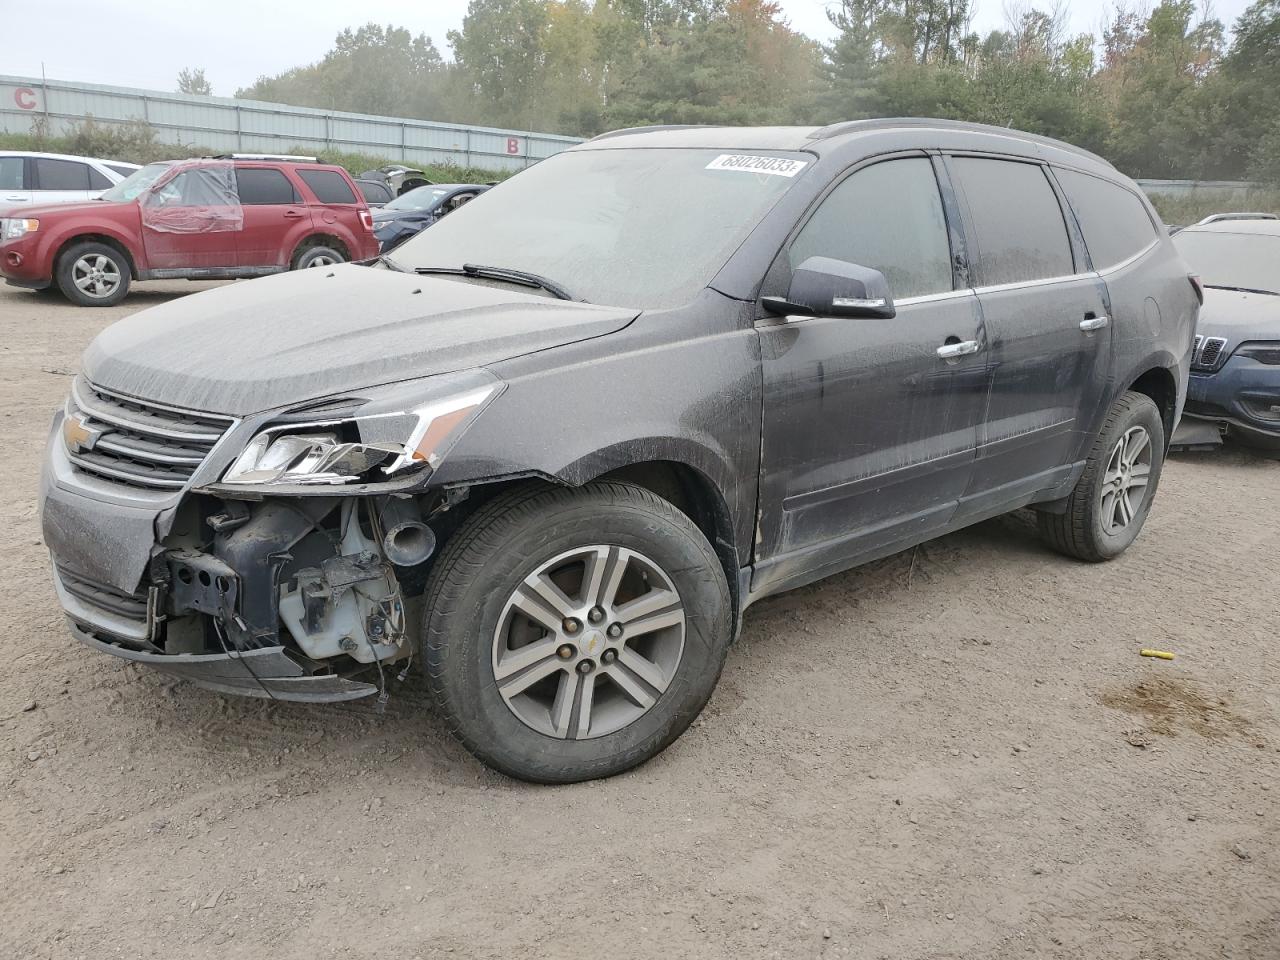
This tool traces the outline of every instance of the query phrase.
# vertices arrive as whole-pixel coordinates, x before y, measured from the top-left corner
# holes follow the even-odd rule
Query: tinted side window
[[[984,286],[1027,281],[1074,274],[1073,258],[1060,204],[1041,167],[1037,164],[979,158],[951,158],[951,164],[967,201],[971,219],[969,240],[977,246],[975,270],[976,284]]]
[[[19,190],[24,189],[24,157],[0,157],[0,190]]]
[[[1056,168],[1055,173],[1077,217],[1095,269],[1105,269],[1134,255],[1151,243],[1158,234],[1141,200],[1127,189],[1098,177]]]
[[[112,186],[112,182],[101,172],[97,168],[91,167],[87,167],[89,182],[89,188],[93,190],[104,190]]]
[[[126,178],[130,176],[136,171],[135,168],[109,163],[105,164],[108,168],[121,176]]]
[[[297,172],[321,203],[356,203],[356,198],[347,181],[338,172],[321,170],[298,170]]]
[[[282,204],[286,205],[301,202],[290,180],[280,170],[272,168],[237,168],[235,172],[239,197],[242,205]]]
[[[35,158],[36,171],[35,176],[39,190],[89,190],[89,169],[86,164],[59,159]]]
[[[837,186],[826,198],[795,239],[789,253],[793,269],[810,256],[825,256],[877,269],[887,277],[892,295],[897,299],[949,291],[953,288],[947,228],[936,180],[930,160],[922,157],[886,161],[856,172]]]

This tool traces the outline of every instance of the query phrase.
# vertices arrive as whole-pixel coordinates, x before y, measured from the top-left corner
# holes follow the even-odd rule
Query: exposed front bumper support
[[[74,637],[97,651],[147,666],[190,681],[196,685],[222,693],[303,702],[331,702],[357,699],[377,692],[378,686],[331,675],[308,676],[301,666],[288,657],[281,646],[221,654],[176,655],[148,653],[102,640],[87,631],[69,617],[68,626]]]

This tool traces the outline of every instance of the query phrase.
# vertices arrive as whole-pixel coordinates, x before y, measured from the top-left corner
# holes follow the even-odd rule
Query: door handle
[[[301,212],[293,210],[288,210],[282,215],[286,218],[291,219],[299,219],[303,217],[303,214]]]
[[[1088,316],[1079,323],[1079,327],[1082,331],[1089,332],[1095,331],[1106,327],[1110,323],[1110,318],[1104,314],[1100,316]]]
[[[978,352],[980,344],[975,340],[969,340],[945,344],[937,349],[936,353],[941,359],[952,359]]]
[[[10,202],[30,202],[30,198],[22,196],[8,196],[3,199]]]

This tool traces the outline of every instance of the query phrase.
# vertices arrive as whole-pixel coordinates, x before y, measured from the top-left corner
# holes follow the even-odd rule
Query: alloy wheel
[[[562,739],[588,739],[612,733],[638,720],[651,709],[674,679],[684,650],[686,613],[672,580],[656,563],[636,551],[612,545],[590,545],[560,554],[540,565],[521,582],[506,602],[494,634],[492,660],[493,675],[505,704],[522,723],[545,735]]]
[[[121,274],[119,266],[109,258],[100,254],[90,254],[77,259],[72,267],[72,279],[76,287],[87,296],[96,299],[106,299],[116,292],[121,283]]]
[[[1129,525],[1139,513],[1146,497],[1153,455],[1150,435],[1144,426],[1134,426],[1125,432],[1110,453],[1100,489],[1100,504],[1103,529],[1109,534],[1117,534]]]

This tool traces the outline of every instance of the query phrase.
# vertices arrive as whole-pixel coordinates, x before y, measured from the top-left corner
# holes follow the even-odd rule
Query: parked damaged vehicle
[[[346,265],[235,284],[145,310],[108,328],[90,345],[65,407],[53,420],[40,503],[59,598],[73,635],[94,650],[178,675],[215,690],[289,700],[386,699],[399,676],[421,666],[445,723],[486,764],[533,782],[565,782],[610,775],[645,761],[677,738],[706,704],[751,603],[1012,509],[1031,505],[1052,548],[1089,562],[1114,558],[1138,536],[1155,495],[1168,436],[1182,409],[1198,298],[1186,268],[1139,189],[1100,158],[1060,143],[1004,130],[942,121],[879,120],[812,128],[663,128],[610,134],[560,153],[487,192],[371,266]]]
[[[344,168],[320,164],[307,156],[226,155],[217,157],[147,164],[90,202],[22,207],[0,220],[0,274],[8,284],[42,290],[54,288],[80,306],[114,306],[126,296],[133,282],[155,279],[217,279],[257,277],[292,269],[326,266],[377,255],[370,210]]]
[[[1180,232],[1173,242],[1203,282],[1205,301],[1195,339],[1186,409],[1188,419],[1212,425],[1218,433],[1252,446],[1280,452],[1280,218],[1261,214],[1218,214]],[[1201,438],[1188,432],[1188,443],[1211,441],[1216,437]]]
[[[393,197],[400,196],[410,191],[432,183],[423,171],[400,164],[388,164],[374,170],[366,171],[359,176],[361,180],[374,181],[383,184]]]
[[[443,217],[455,211],[489,188],[489,185],[469,184],[441,184],[420,187],[399,196],[373,214],[374,233],[384,253],[396,247]]]

